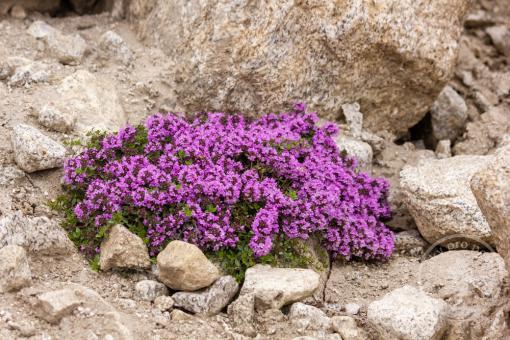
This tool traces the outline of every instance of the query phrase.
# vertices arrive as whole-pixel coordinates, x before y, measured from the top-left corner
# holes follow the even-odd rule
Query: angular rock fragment
[[[16,245],[9,245],[0,248],[0,293],[8,292],[18,290],[29,285],[32,277],[25,250],[21,247]]]
[[[159,282],[152,280],[143,280],[136,283],[135,288],[135,293],[141,300],[150,301],[155,301],[155,299],[159,297],[168,295],[168,288],[163,284]]]

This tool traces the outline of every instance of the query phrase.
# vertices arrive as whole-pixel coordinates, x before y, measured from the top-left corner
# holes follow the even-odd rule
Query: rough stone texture
[[[510,270],[510,246],[509,242],[510,238],[510,146],[506,146],[499,151],[494,160],[490,162],[486,167],[479,170],[471,179],[471,189],[481,210],[484,214],[491,228],[498,253],[504,258],[508,270]]]
[[[70,35],[63,34],[60,30],[53,28],[45,23],[40,21],[35,21],[29,28],[28,32],[37,39],[42,39],[44,42],[50,54],[52,54],[57,60],[63,64],[69,64],[74,65],[79,64],[88,50],[87,42],[78,34]]]
[[[462,28],[462,21],[470,2],[466,0],[445,0],[429,2],[407,0],[353,1],[316,1],[312,3],[290,1],[236,2],[222,0],[196,1],[156,1],[144,7],[143,0],[136,0],[131,6],[131,16],[141,35],[160,47],[175,59],[176,91],[181,105],[188,111],[211,110],[223,110],[239,112],[267,112],[288,109],[290,103],[299,100],[308,102],[313,110],[317,110],[328,118],[338,118],[343,103],[359,102],[365,115],[366,126],[374,130],[385,129],[404,132],[420,120],[452,74],[456,60],[458,41]]]
[[[125,64],[129,64],[133,60],[134,56],[133,53],[127,44],[120,35],[113,31],[107,31],[102,35],[100,39],[99,46],[104,50],[110,53],[118,60]]]
[[[181,321],[192,320],[194,317],[191,315],[180,310],[176,309],[174,309],[170,314],[170,319],[173,321]]]
[[[25,251],[22,247],[15,245],[8,245],[0,249],[0,293],[18,290],[30,284],[31,282],[31,272],[26,255]]]
[[[503,284],[508,275],[504,261],[498,253],[484,253],[468,250],[452,250],[437,255],[421,263],[417,279],[421,289],[443,299],[450,305],[449,317],[456,319],[469,319],[478,314],[478,310],[484,312],[494,306],[502,295]]]
[[[206,257],[199,248],[192,244],[180,241],[171,241],[163,251],[158,254],[157,259],[157,263],[159,271],[158,276],[159,280],[169,287],[175,290],[193,291],[210,286],[215,280],[219,278],[220,274],[218,270]]]
[[[47,217],[25,217],[19,212],[0,218],[0,247],[8,245],[18,245],[23,247],[30,252],[51,255],[62,255],[69,254],[74,250],[74,246],[67,236],[66,232],[60,227],[57,221],[48,219]]]
[[[46,82],[49,80],[51,71],[49,65],[45,63],[36,61],[37,62],[31,62],[24,65],[20,66],[15,69],[13,74],[9,80],[9,84],[12,86],[25,86],[29,85],[33,83]]]
[[[437,143],[435,151],[436,155],[439,159],[448,158],[452,156],[451,145],[451,141],[449,140],[442,140]]]
[[[217,314],[223,310],[234,297],[239,290],[239,286],[235,279],[231,276],[223,276],[218,279],[209,287],[204,290],[195,292],[178,292],[173,295],[174,305],[192,313],[210,316]]]
[[[13,129],[11,135],[11,141],[14,152],[15,161],[20,168],[29,173],[42,170],[54,168],[62,166],[63,161],[66,155],[66,150],[64,146],[45,135],[37,129],[31,126],[23,124],[18,124]]]
[[[333,316],[331,320],[333,330],[339,334],[342,338],[342,340],[369,340],[368,336],[363,329],[359,328],[358,327],[354,318],[349,316]]]
[[[273,268],[268,265],[257,265],[246,270],[245,281],[241,290],[240,295],[251,293],[255,293],[255,305],[258,310],[274,309],[278,309],[287,304],[299,301],[312,295],[319,286],[320,280],[320,275],[311,269]]]
[[[353,303],[347,303],[344,308],[346,313],[346,314],[351,315],[355,315],[359,313],[360,309],[361,308],[359,304]]]
[[[505,56],[510,57],[510,31],[507,27],[503,25],[493,26],[486,29],[486,31],[490,37],[494,45],[499,52]]]
[[[121,225],[117,224],[112,227],[106,239],[102,242],[101,247],[100,261],[99,262],[101,270],[118,269],[148,269],[151,265],[147,247],[141,238],[129,231],[128,229]]]
[[[228,306],[227,312],[232,322],[234,330],[238,332],[247,336],[253,337],[257,334],[254,326],[255,318],[255,294],[250,293],[248,294],[242,295]]]
[[[163,284],[157,281],[151,280],[143,280],[136,283],[135,288],[135,293],[138,298],[142,300],[149,301],[153,301],[160,296],[164,296],[168,295],[168,288]]]
[[[363,119],[363,115],[360,111],[360,106],[358,102],[350,104],[345,104],[341,106],[346,123],[348,127],[348,131],[351,136],[355,138],[360,138],[362,135]],[[342,129],[340,133],[345,133]]]
[[[116,92],[115,88],[108,80],[92,74],[84,70],[79,70],[64,79],[61,84],[57,89],[59,96],[53,105],[62,111],[76,118],[76,130],[83,133],[93,129],[115,131],[126,123],[126,117]]]
[[[76,122],[76,117],[69,115],[65,114],[55,107],[49,105],[45,105],[38,113],[37,119],[40,124],[48,128],[59,132],[66,133],[72,131]]]
[[[397,233],[395,237],[395,250],[400,253],[413,256],[420,255],[424,252],[428,244],[421,236],[417,230],[408,230]]]
[[[83,298],[77,295],[73,289],[63,289],[61,290],[51,291],[39,295],[37,304],[35,306],[35,311],[37,315],[46,321],[52,323],[57,323],[64,317],[72,313],[74,309],[81,305],[83,301]]]
[[[417,288],[410,286],[404,286],[386,295],[381,299],[373,302],[368,306],[367,317],[368,322],[377,330],[380,339],[423,340],[440,340],[446,330],[447,324],[446,320],[448,305],[443,301],[429,296]]]
[[[362,171],[371,172],[372,167],[372,163],[373,153],[371,146],[367,143],[353,138],[340,135],[340,136],[335,137],[335,141],[338,147],[341,152],[345,151],[349,156],[354,156],[358,162],[358,166]]]
[[[174,301],[171,296],[162,295],[158,296],[154,299],[154,307],[161,311],[167,311],[172,309],[174,305]]]
[[[299,332],[312,331],[316,330],[323,331],[327,331],[331,326],[331,320],[323,311],[318,308],[298,302],[291,305],[288,316],[290,321],[293,326],[297,328]]]
[[[489,226],[478,206],[469,186],[469,182],[472,176],[490,160],[490,156],[455,156],[455,157],[438,160],[429,159],[421,161],[416,167],[406,166],[401,172],[400,184],[404,197],[404,201],[415,221],[421,234],[430,244],[446,236],[457,234],[461,234],[467,237],[475,237],[487,242],[492,242],[491,231]]]
[[[438,98],[432,106],[430,112],[431,112],[432,132],[434,137],[438,140],[445,140],[443,139],[455,140],[464,127],[468,118],[467,113],[467,107],[464,100],[454,89],[447,85],[441,92]]]

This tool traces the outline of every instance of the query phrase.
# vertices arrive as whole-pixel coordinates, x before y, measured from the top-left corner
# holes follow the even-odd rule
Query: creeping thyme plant
[[[382,223],[391,216],[387,201],[388,185],[386,180],[372,177],[357,170],[356,160],[338,149],[332,137],[339,132],[333,124],[318,127],[316,114],[307,112],[303,104],[297,104],[292,112],[266,115],[256,119],[221,113],[202,113],[191,116],[172,114],[156,114],[149,117],[143,125],[125,127],[115,134],[95,133],[81,153],[65,162],[65,194],[52,204],[66,211],[65,225],[71,237],[88,256],[97,258],[100,243],[114,223],[122,223],[146,242],[151,256],[155,256],[172,240],[183,240],[194,244],[225,265],[226,270],[242,278],[242,271],[255,263],[272,263],[284,259],[302,266],[307,262],[292,255],[300,241],[315,236],[332,256],[347,259],[381,260],[390,256],[393,249],[393,233]]]

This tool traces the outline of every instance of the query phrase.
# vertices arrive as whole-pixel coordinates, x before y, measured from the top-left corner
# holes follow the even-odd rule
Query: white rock
[[[51,71],[49,65],[45,63],[36,61],[17,67],[14,71],[14,73],[9,80],[9,84],[12,86],[24,86],[29,85],[33,83],[46,82],[50,79],[50,75]]]
[[[201,291],[191,292],[178,292],[172,295],[174,302],[174,306],[182,308],[192,313],[210,316],[217,314],[227,306],[237,293],[239,289],[239,286],[235,279],[231,276],[223,276],[218,279],[209,287]]]
[[[255,307],[260,310],[273,309],[278,309],[287,304],[299,301],[313,295],[314,291],[318,288],[320,276],[314,271],[310,269],[280,268],[273,268],[268,265],[256,265],[247,270],[245,276],[245,281],[241,290],[240,295],[244,295],[250,293],[254,293],[255,297]]]
[[[172,309],[174,305],[174,301],[171,296],[162,295],[158,296],[154,299],[154,307],[161,311],[167,311]]]
[[[153,301],[160,296],[164,296],[168,295],[168,288],[163,284],[157,281],[151,280],[143,280],[136,283],[135,288],[135,293],[138,298],[142,300],[149,301]]]
[[[457,156],[439,160],[427,159],[423,160],[415,167],[407,166],[400,172],[400,180],[404,201],[415,221],[421,234],[430,244],[446,236],[457,234],[478,238],[484,241],[492,242],[491,231],[489,226],[478,206],[469,186],[471,177],[490,160],[490,156]]]
[[[35,306],[35,311],[38,316],[48,322],[53,323],[58,323],[64,317],[69,315],[79,306],[83,303],[83,297],[79,296],[74,289],[62,289],[60,290],[52,291],[41,294],[37,297],[37,303]]]
[[[118,269],[148,269],[151,265],[147,247],[141,238],[129,231],[128,229],[121,225],[117,224],[112,227],[108,235],[101,244],[101,251],[99,263],[101,270]]]
[[[440,340],[446,330],[447,325],[446,316],[447,318],[448,307],[446,303],[439,299],[432,298],[419,289],[411,286],[405,286],[389,293],[379,300],[373,302],[368,306],[367,317],[368,322],[375,328],[379,335],[380,339],[423,340]]]
[[[354,303],[347,303],[345,306],[345,312],[350,315],[354,315],[358,314],[361,307],[358,304]]]
[[[40,124],[48,128],[59,132],[66,133],[72,131],[76,122],[76,117],[69,114],[65,114],[55,107],[50,105],[45,105],[38,113],[37,119]]]
[[[15,161],[20,168],[29,173],[41,170],[54,168],[62,166],[66,153],[64,146],[45,135],[37,129],[28,125],[22,124],[18,124],[13,129],[11,135],[11,141],[14,152]]]
[[[15,245],[8,245],[0,249],[0,293],[18,290],[29,285],[31,282],[31,272],[26,255],[25,251],[22,247]]]
[[[114,86],[109,80],[94,75],[84,70],[79,70],[64,79],[57,89],[59,96],[53,103],[56,108],[76,119],[76,131],[84,133],[92,129],[101,130],[115,131],[126,124],[127,120]]]
[[[107,31],[101,36],[99,45],[103,50],[107,51],[112,54],[118,60],[125,64],[131,63],[134,57],[133,53],[127,44],[120,35],[113,31]]]
[[[24,177],[25,177],[25,173],[21,170],[15,166],[6,165],[4,166],[0,166],[0,185],[4,186],[8,185],[12,185],[15,181]]]
[[[340,136],[335,137],[335,141],[341,153],[345,151],[348,156],[353,156],[357,159],[359,168],[363,171],[371,172],[372,167],[372,163],[373,153],[371,146],[367,143],[350,137]]]
[[[298,302],[291,305],[288,316],[290,321],[294,327],[296,327],[299,332],[310,331],[327,331],[331,326],[331,320],[324,312],[317,308],[312,306]]]
[[[486,29],[486,31],[490,37],[494,45],[499,52],[505,56],[510,57],[510,30],[506,26],[502,25],[493,26]]]
[[[8,245],[18,245],[23,247],[30,252],[51,255],[63,255],[73,253],[74,246],[67,236],[66,232],[61,228],[55,220],[51,220],[46,217],[25,217],[19,212],[0,218],[0,247]]]
[[[431,114],[432,130],[433,136],[438,140],[445,140],[443,139],[455,140],[462,131],[467,121],[467,106],[464,100],[454,89],[449,86],[446,86],[439,95],[437,99],[430,110]]]
[[[250,294],[241,295],[232,303],[228,307],[227,311],[229,316],[232,321],[234,330],[244,335],[252,337],[256,335],[256,331],[254,326],[255,316],[255,295],[252,293],[248,293]]]
[[[333,330],[339,334],[343,340],[367,340],[369,339],[366,333],[362,329],[358,327],[354,318],[350,316],[333,316],[331,320]]]
[[[448,158],[452,156],[451,146],[451,142],[448,138],[447,140],[440,140],[437,145],[436,148],[435,152],[437,157],[441,159],[444,158]]]
[[[346,122],[349,127],[349,132],[352,137],[356,138],[360,138],[362,134],[363,115],[360,111],[360,105],[357,103],[350,104],[345,104],[341,106]],[[343,131],[340,132],[343,133]]]
[[[219,278],[220,274],[218,270],[206,257],[199,248],[192,244],[176,240],[169,243],[163,251],[159,253],[157,257],[158,273],[159,280],[169,287],[175,290],[193,291],[210,286],[215,280]]]
[[[34,37],[34,38],[39,39],[45,38],[55,34],[57,34],[58,30],[49,25],[42,21],[39,20],[35,21],[30,25],[28,29],[28,33]]]

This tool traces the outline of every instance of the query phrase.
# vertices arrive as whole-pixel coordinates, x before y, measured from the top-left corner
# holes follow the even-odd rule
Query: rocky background
[[[390,0],[314,1],[140,0],[0,0],[0,250],[0,339],[355,339],[509,339],[510,335],[507,280],[510,263],[510,4],[507,0]],[[102,245],[101,272],[93,271],[59,226],[59,218],[46,204],[60,193],[63,159],[77,150],[65,142],[84,136],[90,128],[114,130],[127,122],[137,123],[153,112],[211,110],[253,113],[288,109],[294,101],[306,101],[322,118],[337,121],[343,132],[337,140],[339,147],[358,157],[364,170],[390,179],[394,218],[388,223],[396,232],[396,252],[387,263],[340,262],[326,258],[311,245],[314,264],[311,269],[287,269],[256,266],[248,271],[243,286],[221,273],[195,246],[176,241],[171,243],[152,265],[143,242],[119,224]],[[439,241],[445,248],[431,246]]]

